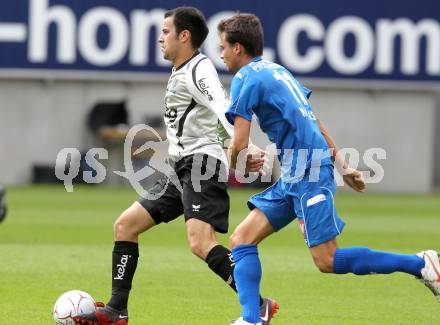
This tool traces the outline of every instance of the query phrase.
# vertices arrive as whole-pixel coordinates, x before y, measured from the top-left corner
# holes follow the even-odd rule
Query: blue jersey
[[[251,122],[254,113],[262,130],[277,147],[279,159],[283,168],[288,168],[289,176],[302,176],[307,169],[316,166],[331,165],[332,161],[327,143],[321,133],[309,101],[311,91],[300,84],[286,68],[256,56],[249,64],[242,67],[232,80],[231,91],[231,103],[226,115],[227,119],[233,124],[236,114]]]

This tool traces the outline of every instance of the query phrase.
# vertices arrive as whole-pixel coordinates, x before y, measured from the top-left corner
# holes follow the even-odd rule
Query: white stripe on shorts
[[[312,206],[313,205],[326,200],[326,196],[323,194],[319,194],[307,200],[306,205],[308,207]]]

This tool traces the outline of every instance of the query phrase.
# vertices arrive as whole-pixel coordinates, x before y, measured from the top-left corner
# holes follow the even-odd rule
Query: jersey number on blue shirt
[[[281,72],[281,75],[279,72],[275,70],[273,74],[273,76],[276,80],[281,81],[287,86],[290,91],[297,102],[306,106],[310,105],[309,104],[306,98],[299,88],[295,81],[293,79],[289,74],[284,71]]]

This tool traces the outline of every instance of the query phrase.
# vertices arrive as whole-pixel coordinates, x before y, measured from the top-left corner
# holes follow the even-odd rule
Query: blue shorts
[[[337,215],[334,203],[334,193],[336,189],[333,173],[333,165],[324,165],[319,168],[319,177],[314,181],[310,181],[310,169],[307,170],[302,180],[287,183],[281,178],[274,184],[262,192],[253,196],[248,202],[248,206],[251,210],[257,208],[263,212],[275,231],[277,231],[281,229],[297,218],[301,229],[308,247],[312,247],[326,242],[334,238],[341,233],[346,223]]]

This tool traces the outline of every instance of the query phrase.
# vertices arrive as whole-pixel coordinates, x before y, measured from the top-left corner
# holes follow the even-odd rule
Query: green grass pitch
[[[73,289],[80,289],[88,292],[98,300],[107,300],[110,293],[110,266],[113,243],[112,224],[119,213],[136,199],[136,194],[128,188],[76,187],[74,193],[66,193],[62,186],[34,186],[9,189],[7,196],[10,213],[0,228],[0,323],[17,325],[52,324],[52,306],[61,293]],[[440,306],[429,291],[412,277],[404,274],[380,275],[357,277],[352,275],[342,276],[320,274],[314,266],[296,222],[265,241],[259,248],[263,266],[262,293],[277,299],[282,307],[272,325],[386,325],[405,324],[427,325],[440,324]],[[161,225],[141,236],[140,258],[129,305],[131,325],[225,325],[239,314],[240,310],[236,295],[201,261],[190,253],[186,241],[183,220],[179,219],[167,225]],[[348,224],[339,241],[340,246],[363,246],[402,253],[413,253],[430,248],[440,250],[440,196],[338,194],[336,199],[339,213]],[[247,214],[246,201],[253,191],[230,190],[231,200],[231,230]],[[222,243],[227,243],[228,235],[218,237]]]

